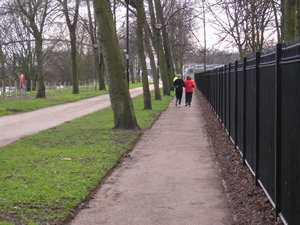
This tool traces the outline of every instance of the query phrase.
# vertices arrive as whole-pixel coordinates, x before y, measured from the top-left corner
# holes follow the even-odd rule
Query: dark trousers
[[[193,92],[186,92],[185,95],[185,103],[186,105],[190,105],[191,104]]]
[[[176,91],[176,102],[180,103],[178,104],[180,105],[181,104],[183,89],[181,88],[176,88],[175,93]]]

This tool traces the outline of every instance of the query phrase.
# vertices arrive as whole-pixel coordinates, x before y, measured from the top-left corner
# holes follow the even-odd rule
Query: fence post
[[[238,62],[236,59],[235,64],[235,149],[237,149],[238,137],[238,110],[237,105],[238,107],[238,97],[237,92],[238,88],[237,73],[238,66]]]
[[[258,186],[259,174],[259,162],[260,144],[260,72],[259,68],[260,60],[260,52],[256,52],[256,67],[255,71],[256,87],[256,121],[255,140],[256,140],[255,147],[255,182],[256,186]]]
[[[245,165],[245,163],[247,158],[247,154],[246,137],[247,139],[246,133],[247,129],[246,128],[246,120],[247,116],[246,109],[246,105],[247,87],[247,77],[246,79],[247,73],[247,57],[244,57],[243,62],[243,97],[243,161]]]
[[[222,124],[224,123],[223,118],[223,81],[222,83],[223,79],[224,68],[223,65],[220,69],[219,80],[219,96],[220,100],[219,107],[220,120]]]
[[[275,138],[276,142],[275,143],[275,201],[276,209],[275,207],[276,219],[281,209],[281,118],[281,110],[282,98],[281,100],[282,94],[282,72],[280,62],[281,62],[282,52],[282,44],[278,42],[277,46],[276,55],[276,78],[275,82],[276,100],[276,107],[275,134]]]
[[[229,107],[228,114],[229,114],[228,117],[229,121],[228,122],[228,129],[229,135],[232,139],[231,124],[231,67],[232,69],[231,63],[229,63],[228,68],[228,96],[229,94],[228,99],[228,109]]]
[[[228,127],[226,127],[227,121],[227,103],[228,105],[227,100],[227,78],[226,80],[227,76],[227,69],[228,71],[227,67],[228,69],[227,65],[224,65],[225,70],[224,71],[224,93],[223,91],[224,95],[224,116],[223,114],[224,122],[223,120],[224,126],[228,133]]]

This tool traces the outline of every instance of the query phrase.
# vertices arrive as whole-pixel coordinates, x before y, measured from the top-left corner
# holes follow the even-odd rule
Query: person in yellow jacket
[[[175,75],[175,77],[173,79],[173,83],[177,80],[179,75]]]

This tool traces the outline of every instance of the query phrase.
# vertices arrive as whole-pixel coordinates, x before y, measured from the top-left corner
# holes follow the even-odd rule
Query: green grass
[[[0,148],[0,225],[11,225],[11,221],[17,224],[55,224],[66,219],[71,209],[84,200],[90,191],[95,189],[103,177],[112,169],[123,154],[132,148],[141,131],[113,130],[113,116],[111,107],[100,111],[51,129],[4,147]],[[162,101],[152,101],[153,110],[143,110],[143,96],[133,99],[135,111],[141,129],[149,128],[161,112],[166,109],[172,97],[163,97]],[[63,158],[69,158],[72,160],[59,160]]]
[[[18,112],[24,112],[33,110],[45,107],[63,103],[74,101],[82,99],[96,96],[109,93],[106,91],[94,91],[92,87],[85,89],[85,86],[80,87],[81,92],[77,95],[72,94],[72,89],[71,87],[55,90],[50,90],[46,92],[46,99],[37,99],[31,96],[17,97],[0,98],[0,116],[12,114]],[[135,88],[143,86],[140,82],[135,84],[130,84],[130,88]]]

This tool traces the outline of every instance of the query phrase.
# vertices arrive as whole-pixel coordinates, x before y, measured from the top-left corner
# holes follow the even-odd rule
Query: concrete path
[[[191,108],[175,107],[173,100],[168,108],[150,130],[145,131],[140,140],[133,150],[120,166],[106,179],[92,200],[79,213],[70,224],[75,225],[96,225],[100,224],[107,225],[211,225],[232,224],[231,217],[227,209],[221,181],[218,175],[212,148],[205,129],[204,120],[201,116],[195,95]]]
[[[10,144],[17,140],[34,134],[39,132],[75,119],[92,113],[100,110],[110,106],[110,102],[109,95],[108,94],[77,101],[44,108],[29,112],[11,115],[0,117],[0,147]],[[143,92],[142,88],[130,89],[131,97],[135,97],[142,94]],[[153,90],[153,85],[151,85],[149,90]]]

